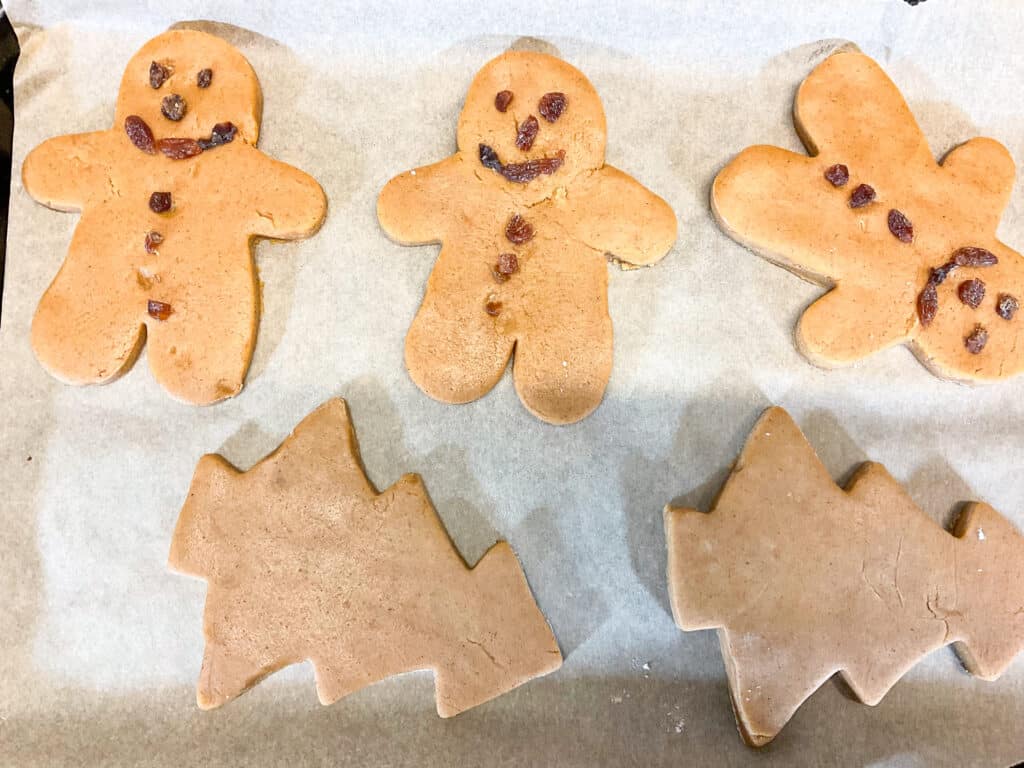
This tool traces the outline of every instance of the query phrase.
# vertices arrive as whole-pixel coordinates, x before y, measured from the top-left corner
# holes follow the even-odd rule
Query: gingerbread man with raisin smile
[[[188,403],[209,404],[236,394],[242,388],[255,343],[260,301],[250,242],[257,237],[288,239],[306,238],[318,229],[326,212],[325,194],[313,178],[256,150],[263,100],[255,72],[240,52],[220,38],[193,30],[172,30],[149,41],[131,58],[122,81],[112,129],[49,139],[30,153],[22,166],[24,187],[35,199],[54,209],[82,212],[63,265],[41,300],[32,323],[32,346],[41,364],[58,379],[71,384],[107,383],[129,369],[147,340],[149,365],[157,381],[173,396]]]
[[[514,351],[513,380],[522,402],[534,415],[550,423],[574,423],[599,406],[612,370],[613,333],[607,298],[607,254],[634,265],[650,265],[663,257],[676,239],[676,219],[666,202],[622,172],[604,163],[606,128],[602,104],[586,76],[565,62],[545,54],[517,51],[504,54],[486,64],[471,84],[457,129],[458,152],[441,162],[401,174],[386,185],[378,199],[378,218],[387,235],[404,245],[443,243],[422,303],[406,338],[405,360],[412,379],[430,396],[447,403],[465,403],[485,395],[501,377]]]

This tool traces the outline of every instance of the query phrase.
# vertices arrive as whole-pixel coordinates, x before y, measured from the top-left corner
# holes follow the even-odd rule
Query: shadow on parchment
[[[725,682],[692,680],[664,681],[639,677],[566,679],[555,672],[447,721],[435,716],[431,675],[421,671],[388,679],[326,708],[317,704],[311,678],[302,685],[272,685],[270,680],[219,710],[203,713],[195,707],[192,688],[178,687],[120,699],[90,692],[56,720],[13,718],[5,722],[4,758],[21,767],[61,764],[63,756],[74,755],[76,764],[219,765],[340,764],[434,766],[477,765],[639,766],[718,765],[812,766],[822,754],[833,754],[833,765],[872,765],[885,760],[911,760],[910,764],[924,766],[1001,765],[1024,753],[1024,734],[1018,728],[1004,733],[1002,739],[991,739],[991,712],[981,707],[961,707],[961,686],[900,682],[876,708],[844,699],[826,685],[805,703],[775,741],[758,752],[745,746],[737,733]],[[1024,699],[991,692],[987,700],[1007,723],[1024,718]],[[987,683],[968,679],[963,685],[980,691]],[[703,748],[708,742],[717,745],[712,762]],[[150,707],[150,696],[158,694],[166,706]],[[811,740],[817,745],[813,756],[805,747]]]

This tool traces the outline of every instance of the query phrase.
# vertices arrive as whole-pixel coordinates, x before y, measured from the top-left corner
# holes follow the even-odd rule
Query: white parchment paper
[[[1024,380],[971,389],[937,381],[900,347],[838,372],[815,369],[795,351],[791,333],[799,314],[821,291],[743,250],[717,230],[708,210],[709,182],[733,153],[754,142],[799,149],[790,114],[795,87],[838,40],[852,40],[881,62],[905,94],[937,156],[976,134],[992,136],[1024,159],[1024,6],[1015,2],[930,0],[914,9],[897,0],[835,2],[509,3],[298,3],[18,0],[8,4],[23,46],[15,84],[17,118],[6,286],[0,330],[0,764],[7,765],[630,765],[1006,765],[1024,757],[1024,658],[993,684],[969,677],[948,648],[926,658],[875,708],[860,705],[831,682],[810,698],[772,746],[758,753],[743,746],[735,730],[719,649],[713,632],[682,634],[673,625],[666,596],[661,508],[670,500],[706,508],[761,409],[774,402],[791,411],[837,479],[867,458],[882,462],[936,521],[947,524],[958,501],[983,498],[1024,528]],[[309,666],[287,669],[221,710],[204,714],[195,707],[204,585],[165,570],[170,535],[198,457],[214,450],[245,469],[268,452],[315,406],[336,394],[350,401],[369,477],[382,489],[408,470],[422,473],[443,521],[470,563],[498,537],[511,541],[567,658],[560,671],[449,721],[435,716],[431,675],[416,673],[385,681],[324,709],[316,700]],[[258,346],[245,390],[232,401],[202,410],[173,402],[153,380],[144,355],[128,375],[106,387],[68,388],[46,376],[31,354],[28,336],[33,308],[64,257],[77,217],[47,210],[28,198],[18,178],[25,153],[50,135],[109,127],[123,66],[141,43],[181,20],[198,20],[239,47],[255,66],[265,93],[261,149],[315,175],[328,193],[330,211],[322,232],[306,242],[257,246],[264,301]],[[667,199],[679,216],[680,238],[666,260],[651,269],[610,274],[610,307],[616,330],[614,372],[602,408],[578,425],[556,429],[523,410],[507,376],[490,395],[468,406],[444,406],[422,395],[405,374],[401,347],[438,249],[395,246],[378,230],[376,193],[393,174],[449,155],[465,88],[483,63],[516,43],[556,52],[587,73],[604,100],[609,130],[607,159]],[[1007,243],[1024,249],[1024,182],[1019,181],[999,234]]]

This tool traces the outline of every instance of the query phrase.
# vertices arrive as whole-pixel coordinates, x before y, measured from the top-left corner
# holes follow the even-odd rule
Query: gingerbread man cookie
[[[665,513],[670,598],[675,619],[681,630],[718,629],[736,718],[745,741],[757,747],[771,741],[805,700],[837,671],[863,703],[875,704],[919,659],[950,643],[969,671],[985,680],[998,678],[1024,646],[1024,539],[1010,522],[984,503],[971,503],[962,510],[952,536],[921,511],[880,464],[864,463],[844,490],[837,487],[792,419],[781,408],[771,408],[759,419],[710,513],[667,507]]]
[[[196,698],[204,710],[225,704],[279,668],[309,659],[315,668],[319,699],[326,705],[389,676],[420,669],[434,670],[438,714],[447,718],[558,668],[562,660],[555,638],[535,602],[518,561],[506,542],[497,542],[471,570],[451,543],[418,475],[405,475],[381,495],[366,480],[345,401],[328,401],[306,418],[276,451],[243,474],[215,454],[201,458],[174,533],[169,562],[173,570],[205,579],[209,583],[204,620],[206,645]]]
[[[58,137],[45,142],[28,154],[23,166],[23,187],[37,200],[56,210],[82,211],[65,262],[40,301],[32,326],[32,346],[41,364],[58,379],[73,385],[111,382],[131,366],[146,340],[152,374],[175,398],[206,405],[236,394],[242,387],[255,342],[260,300],[250,243],[256,237],[298,239],[316,232],[326,213],[325,195],[313,178],[256,150],[263,99],[256,74],[241,53],[221,39],[198,31],[173,30],[148,41],[129,62],[121,85],[112,129]]]
[[[796,332],[799,348],[814,363],[827,367],[846,365],[893,345],[906,344],[937,376],[963,381],[997,380],[1019,374],[1024,367],[1024,316],[1016,316],[1020,300],[1024,299],[1024,264],[1020,255],[996,239],[996,229],[1011,192],[1016,170],[1006,147],[988,138],[975,138],[955,148],[938,165],[899,90],[873,60],[857,51],[832,54],[809,75],[797,92],[794,111],[796,127],[811,157],[768,146],[746,148],[721,171],[713,184],[712,205],[717,220],[726,233],[761,256],[831,289],[804,312]]]
[[[438,163],[406,172],[390,181],[380,194],[377,210],[383,231],[401,244],[443,243],[422,303],[406,339],[405,361],[412,378],[425,393],[446,403],[464,403],[481,397],[499,381],[515,349],[514,384],[525,407],[549,423],[570,423],[582,419],[600,404],[612,369],[613,332],[607,304],[607,254],[633,265],[650,265],[665,255],[676,238],[676,218],[667,204],[628,175],[604,163],[606,128],[602,104],[586,76],[565,62],[548,55],[518,51],[498,56],[482,69],[471,84],[457,128],[457,153]]]

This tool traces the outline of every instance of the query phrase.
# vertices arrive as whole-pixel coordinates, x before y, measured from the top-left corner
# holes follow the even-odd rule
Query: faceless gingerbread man
[[[812,156],[764,145],[745,149],[722,170],[713,184],[712,205],[719,223],[730,236],[766,258],[832,289],[804,312],[797,329],[797,345],[813,362],[828,367],[849,364],[893,345],[906,344],[937,376],[964,381],[996,380],[1019,374],[1024,368],[1024,318],[1016,313],[1024,294],[1024,271],[1021,256],[996,238],[996,229],[1013,187],[1015,165],[1004,146],[988,138],[975,138],[955,148],[938,165],[900,92],[877,63],[859,52],[847,51],[831,55],[808,76],[797,93],[794,112],[797,129]]]
[[[593,87],[581,72],[557,58],[533,52],[509,52],[487,63],[471,84],[457,128],[458,152],[441,162],[401,174],[386,185],[378,200],[378,218],[387,235],[406,245],[442,242],[442,250],[427,285],[425,297],[406,339],[405,361],[413,381],[430,396],[447,403],[464,403],[480,397],[496,385],[515,349],[514,382],[523,404],[539,418],[552,423],[572,423],[586,416],[600,404],[612,367],[612,326],[607,307],[607,253],[634,265],[651,265],[666,254],[676,237],[675,215],[663,200],[620,171],[604,164],[606,129],[602,105]]]
[[[298,239],[316,232],[326,212],[325,194],[313,178],[256,150],[262,107],[261,89],[254,71],[241,53],[220,38],[196,31],[172,30],[147,42],[130,61],[121,84],[113,128],[104,131],[62,136],[46,141],[30,153],[23,164],[24,188],[37,200],[57,210],[82,212],[63,265],[41,300],[32,324],[32,345],[41,364],[56,377],[71,384],[106,383],[129,369],[148,337],[148,362],[157,380],[175,397],[194,404],[209,404],[239,392],[252,356],[259,314],[259,292],[250,243],[256,237]]]

